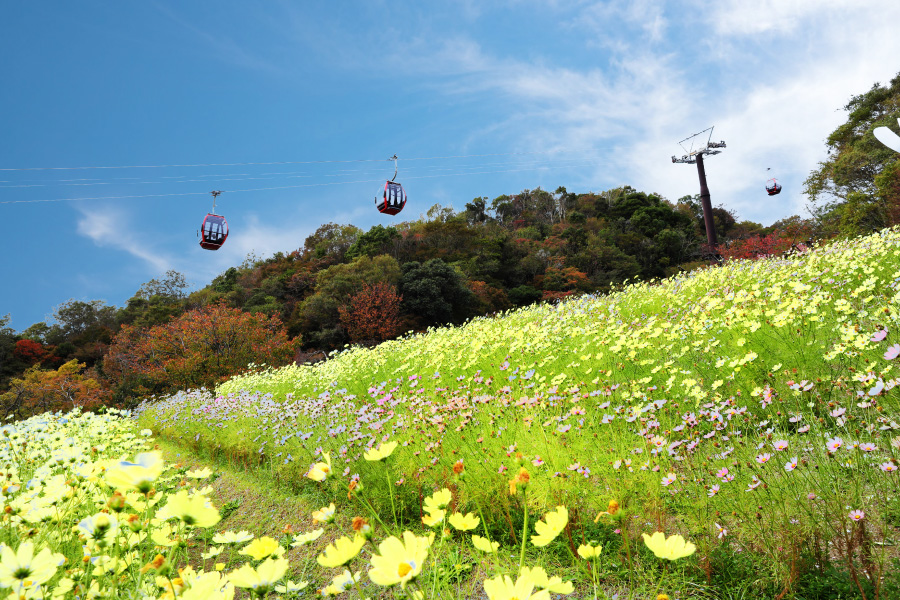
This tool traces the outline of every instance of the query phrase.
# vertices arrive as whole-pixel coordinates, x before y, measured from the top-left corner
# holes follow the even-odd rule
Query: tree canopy
[[[810,174],[805,183],[805,191],[812,205],[812,211],[826,230],[848,235],[867,232],[900,223],[900,155],[885,146],[875,138],[873,132],[876,127],[886,126],[896,131],[900,114],[900,73],[886,86],[876,83],[869,91],[852,97],[844,108],[848,112],[847,120],[831,133],[827,140],[828,157]]]

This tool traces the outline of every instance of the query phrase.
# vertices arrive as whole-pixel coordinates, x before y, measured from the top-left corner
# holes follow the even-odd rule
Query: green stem
[[[390,474],[386,468],[385,470],[385,474],[387,482],[391,504],[393,518],[395,527],[398,527],[397,517],[393,495],[391,479]]]
[[[522,540],[519,569],[520,571],[524,564],[526,544],[527,539],[528,523],[527,495],[524,485],[523,488],[523,502],[524,518],[522,534]]]

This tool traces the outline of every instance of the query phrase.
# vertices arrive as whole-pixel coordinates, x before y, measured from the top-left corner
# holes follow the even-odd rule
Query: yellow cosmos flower
[[[466,531],[474,529],[480,524],[480,519],[472,513],[467,513],[466,515],[456,512],[450,516],[449,521],[454,528],[461,531]]]
[[[65,560],[62,555],[54,553],[48,548],[44,548],[35,556],[34,551],[34,544],[30,541],[22,541],[15,552],[10,546],[4,545],[0,554],[0,587],[11,588],[17,593],[34,585],[42,585],[54,576],[58,568]]]
[[[441,491],[435,492],[432,496],[428,497],[424,500],[424,507],[425,511],[430,512],[444,508],[449,505],[452,499],[452,494],[450,490],[444,487]]]
[[[253,539],[253,535],[243,529],[242,531],[236,533],[232,531],[227,531],[214,535],[213,542],[219,544],[236,544],[245,542]]]
[[[303,590],[308,586],[309,582],[305,581],[300,581],[296,582],[288,579],[285,583],[275,586],[275,591],[281,594],[295,594]]]
[[[332,544],[326,547],[325,551],[317,557],[317,562],[322,566],[330,568],[340,566],[345,564],[358,555],[366,540],[361,536],[357,535],[353,540],[346,536],[338,539]]]
[[[368,573],[370,578],[375,584],[387,587],[400,584],[402,589],[420,573],[427,556],[430,543],[429,538],[416,536],[408,531],[404,531],[402,543],[397,537],[392,536],[383,541],[378,548],[380,554],[372,556],[371,561],[373,567]]]
[[[370,461],[379,461],[383,460],[391,455],[398,445],[398,442],[393,441],[388,443],[382,444],[381,443],[377,449],[371,449],[364,453],[365,460]]]
[[[558,536],[561,531],[565,528],[568,522],[568,512],[566,506],[558,506],[555,511],[552,511],[546,514],[543,521],[538,521],[535,525],[535,529],[538,535],[533,535],[531,539],[533,545],[540,547],[546,546]]]
[[[446,514],[444,510],[436,509],[430,509],[432,510],[422,517],[422,521],[425,525],[429,527],[433,527],[438,525],[443,522],[445,515]]]
[[[238,553],[250,557],[254,560],[262,560],[273,555],[280,558],[284,553],[284,549],[280,546],[278,541],[265,535],[264,537],[255,539]]]
[[[656,532],[651,536],[646,533],[642,534],[644,541],[647,546],[657,557],[673,561],[694,554],[696,550],[695,545],[685,540],[681,535],[673,535],[668,538],[661,532]]]
[[[207,551],[202,553],[201,556],[204,560],[208,559],[213,558],[222,553],[223,547],[219,546],[213,546]]]
[[[492,579],[485,580],[483,584],[489,600],[550,600],[550,592],[547,590],[541,590],[533,594],[535,585],[531,579],[520,575],[514,583],[509,576],[503,576]]]
[[[151,539],[156,545],[166,547],[174,546],[179,543],[179,540],[172,537],[175,534],[175,530],[170,523],[164,523],[160,526],[154,527],[151,533]]]
[[[185,578],[184,582],[187,587],[180,592],[177,597],[181,600],[233,600],[235,591],[234,584],[230,582],[218,572],[211,572],[207,573],[202,573],[189,579]]]
[[[536,587],[547,591],[553,594],[570,594],[574,591],[574,587],[572,583],[567,581],[565,582],[559,577],[554,576],[550,578],[544,569],[539,567],[521,567],[520,576],[526,578],[530,578]]]
[[[309,544],[316,540],[324,533],[324,529],[320,528],[307,533],[295,535],[291,544],[291,547],[297,547]]]
[[[314,522],[329,523],[333,521],[336,508],[335,504],[331,503],[328,507],[324,507],[312,512],[312,518]]]
[[[305,475],[307,477],[318,482],[324,481],[332,472],[332,465],[329,453],[323,451],[323,456],[326,462],[319,462],[314,464]]]
[[[212,471],[209,467],[205,468],[187,471],[184,475],[188,478],[199,479],[206,479],[212,475]]]
[[[190,527],[196,527],[207,528],[219,522],[221,518],[219,512],[205,496],[198,494],[191,494],[186,490],[182,490],[169,497],[167,504],[157,512],[156,517],[163,521],[174,518],[178,519]]]
[[[341,574],[334,577],[331,583],[320,591],[323,596],[333,596],[338,595],[346,591],[361,579],[361,572],[353,574],[348,570],[345,569]]]
[[[472,542],[476,549],[486,553],[492,553],[496,551],[499,547],[499,543],[490,541],[486,538],[476,535],[472,535],[471,538]]]
[[[281,558],[276,559],[268,558],[255,569],[248,564],[246,564],[229,574],[228,578],[235,586],[251,590],[252,594],[262,597],[273,590],[277,582],[285,576],[289,566],[288,560]]]
[[[101,548],[108,544],[112,543],[119,529],[118,521],[116,516],[100,512],[93,516],[83,519],[77,526],[80,534],[85,536],[88,540],[99,543]]]
[[[595,559],[599,557],[602,551],[602,546],[600,545],[595,546],[591,545],[581,544],[577,550],[579,556],[586,560],[590,560]]]
[[[127,489],[136,489],[142,493],[150,492],[153,483],[161,474],[164,469],[164,462],[160,451],[141,453],[136,456],[135,462],[123,461],[114,464],[107,469],[105,476],[106,483],[114,488]]]

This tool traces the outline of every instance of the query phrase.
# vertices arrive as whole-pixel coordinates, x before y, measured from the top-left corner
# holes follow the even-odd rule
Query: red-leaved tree
[[[31,365],[42,361],[47,356],[47,350],[38,342],[32,340],[24,339],[16,342],[13,354],[15,357]]]
[[[248,313],[219,304],[190,311],[167,323],[146,329],[124,325],[113,342],[104,360],[104,371],[117,383],[119,396],[138,396],[214,385],[247,369],[250,364],[280,366],[290,361],[300,340],[289,340],[280,318],[259,313]]]
[[[397,293],[396,287],[386,282],[378,282],[374,284],[365,284],[360,292],[351,297],[347,305],[339,308],[340,320],[341,324],[347,332],[353,342],[366,340],[383,341],[394,337],[401,331],[402,321],[400,317],[400,303],[403,297]]]
[[[726,259],[755,259],[775,255],[779,255],[791,249],[793,244],[793,240],[785,236],[778,230],[765,236],[754,236],[744,239],[734,241],[727,247],[719,247],[719,253]]]

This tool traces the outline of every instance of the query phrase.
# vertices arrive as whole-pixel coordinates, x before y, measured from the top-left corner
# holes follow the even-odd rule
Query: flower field
[[[262,470],[286,484],[349,504],[364,502],[392,527],[438,525],[423,508],[423,499],[444,486],[453,490],[453,509],[480,515],[483,531],[506,548],[517,548],[525,509],[546,511],[557,505],[568,507],[567,532],[540,555],[546,564],[574,568],[577,546],[593,541],[604,546],[598,578],[628,587],[647,565],[633,547],[643,532],[680,533],[697,545],[693,579],[701,586],[734,585],[735,574],[786,598],[810,573],[832,569],[860,598],[880,595],[892,568],[895,527],[900,526],[898,385],[900,272],[900,231],[886,231],[786,258],[734,262],[663,281],[630,285],[608,296],[544,305],[388,342],[372,350],[349,348],[319,365],[268,370],[229,381],[215,392],[180,393],[145,408],[140,422],[162,435]],[[333,474],[320,484],[303,476],[327,455]],[[387,461],[367,461],[364,453],[389,443],[398,445]],[[524,468],[527,496],[513,483]]]
[[[141,407],[136,422],[112,415],[49,415],[10,426],[4,459],[10,464],[3,489],[6,512],[0,584],[23,596],[230,597],[244,589],[257,596],[347,595],[352,597],[543,598],[669,597],[890,598],[900,593],[896,545],[900,523],[900,387],[900,231],[886,231],[786,258],[731,262],[664,281],[630,285],[612,294],[535,307],[409,337],[367,350],[349,348],[317,366],[289,367],[233,379],[215,391],[182,392]],[[166,467],[137,430],[143,427],[209,461],[251,470],[323,508],[314,512],[309,530],[277,540],[216,529],[220,515],[199,478],[210,473]],[[308,552],[296,565],[282,557],[291,546]],[[28,573],[15,566],[31,561]]]

